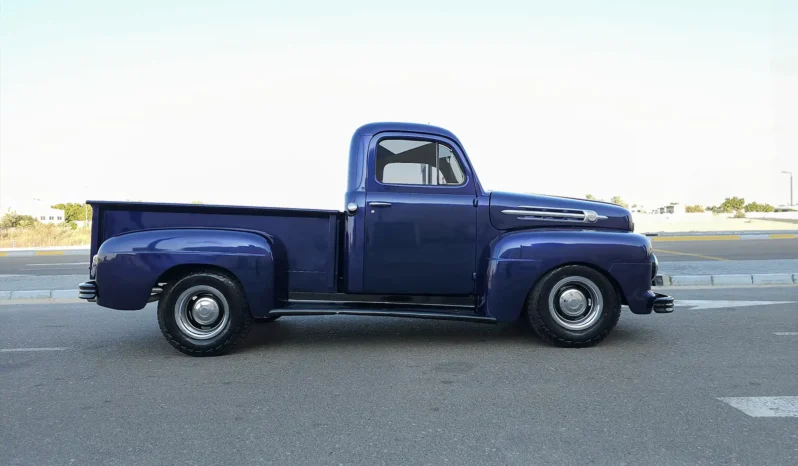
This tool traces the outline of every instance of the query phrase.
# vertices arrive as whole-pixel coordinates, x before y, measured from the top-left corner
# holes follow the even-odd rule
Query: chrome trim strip
[[[519,220],[533,220],[556,221],[560,221],[572,219],[577,221],[590,222],[595,222],[598,220],[604,220],[608,218],[607,216],[599,215],[594,211],[590,210],[562,209],[568,212],[557,212],[548,210],[544,207],[526,206],[518,206],[518,209],[507,209],[500,211],[504,214],[517,216]],[[520,209],[531,209],[529,210],[518,210]]]
[[[330,315],[373,316],[386,317],[398,317],[441,320],[470,321],[484,323],[495,323],[499,322],[495,318],[475,315],[456,314],[399,310],[358,310],[348,309],[344,310],[322,309],[276,309],[269,312],[268,316],[297,316]]]
[[[475,307],[469,305],[447,304],[425,303],[406,302],[394,301],[352,301],[320,300],[305,300],[289,299],[285,302],[292,305],[301,304],[316,305],[370,305],[379,306],[383,305],[396,306],[419,307],[443,308],[466,309],[472,309]]]
[[[528,216],[529,215],[548,217],[562,217],[579,219],[583,219],[587,216],[583,213],[575,213],[553,212],[545,211],[523,210],[503,210],[502,213],[510,215]]]

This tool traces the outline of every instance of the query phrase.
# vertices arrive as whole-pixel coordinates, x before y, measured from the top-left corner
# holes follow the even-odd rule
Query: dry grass
[[[0,230],[0,248],[9,248],[14,247],[18,248],[33,247],[48,247],[81,246],[90,244],[90,230],[83,228],[73,229],[67,225],[57,225],[39,224],[34,227],[23,229],[19,228]]]

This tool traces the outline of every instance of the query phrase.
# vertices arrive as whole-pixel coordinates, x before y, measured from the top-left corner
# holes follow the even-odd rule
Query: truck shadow
[[[464,322],[439,321],[419,319],[342,316],[320,317],[283,317],[276,321],[268,323],[256,323],[248,336],[237,348],[235,352],[246,352],[268,347],[321,347],[325,348],[346,347],[395,347],[405,349],[419,347],[454,345],[470,346],[475,344],[493,346],[551,347],[522,322],[503,324],[480,324]],[[634,329],[617,328],[607,339],[605,343],[638,343],[647,339]]]
[[[422,319],[346,316],[327,316],[323,317],[283,317],[276,321],[268,323],[256,323],[245,340],[239,345],[236,352],[270,346],[340,347],[341,346],[418,347],[431,345],[460,345],[494,343],[518,343],[538,345],[544,344],[534,332],[522,323],[502,324],[481,324],[465,322],[438,321]]]

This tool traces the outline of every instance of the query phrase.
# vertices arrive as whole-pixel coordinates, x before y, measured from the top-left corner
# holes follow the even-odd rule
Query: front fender
[[[245,231],[217,229],[163,229],[131,232],[110,238],[101,245],[97,254],[96,280],[98,289],[97,304],[104,307],[122,310],[138,310],[146,306],[152,289],[166,272],[176,267],[187,266],[210,266],[223,269],[234,275],[241,284],[254,316],[259,317],[266,314],[275,304],[274,278],[275,274],[274,257],[271,244],[267,238],[258,234]]]
[[[569,264],[579,264],[589,266],[607,274],[619,288],[624,302],[634,313],[650,313],[652,256],[650,242],[645,236],[635,233],[576,229],[572,230],[551,230],[517,231],[504,234],[496,238],[490,245],[487,269],[477,291],[482,297],[480,304],[480,313],[507,322],[516,320],[522,311],[529,293],[544,274],[558,267]]]

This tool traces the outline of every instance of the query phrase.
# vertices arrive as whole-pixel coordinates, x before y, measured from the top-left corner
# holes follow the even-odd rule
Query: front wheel
[[[527,300],[526,312],[529,323],[536,333],[549,342],[559,346],[574,347],[584,347],[591,346],[603,340],[617,324],[621,311],[621,300],[617,290],[606,276],[592,268],[576,265],[569,265],[554,270],[545,275],[534,288]]]
[[[225,275],[216,272],[198,271],[185,276],[167,287],[158,305],[158,320],[161,331],[171,345],[183,353],[194,356],[213,356],[227,353],[246,336],[252,324],[252,320],[243,291],[236,281]]]

